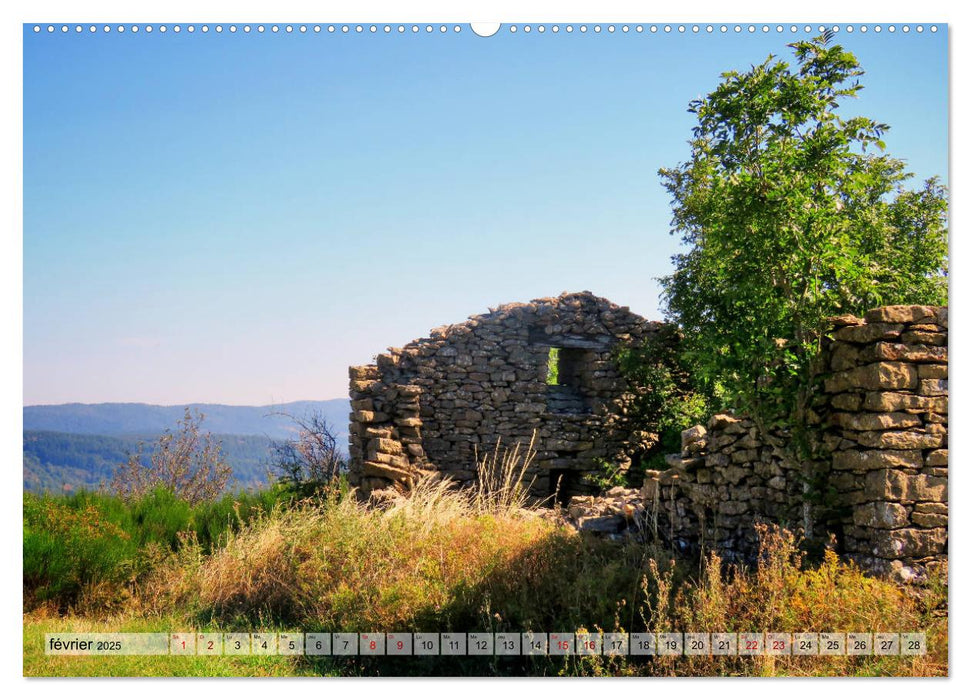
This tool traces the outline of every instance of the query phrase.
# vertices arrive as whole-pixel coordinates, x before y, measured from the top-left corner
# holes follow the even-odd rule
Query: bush
[[[47,602],[61,609],[79,605],[93,591],[115,589],[115,595],[98,597],[102,604],[113,604],[129,596],[139,580],[165,558],[178,550],[188,534],[202,551],[209,553],[225,542],[227,533],[243,525],[288,498],[279,488],[251,494],[226,495],[217,501],[191,506],[165,489],[159,488],[128,502],[115,495],[83,491],[68,497],[24,494],[24,557],[23,583],[26,608]]]

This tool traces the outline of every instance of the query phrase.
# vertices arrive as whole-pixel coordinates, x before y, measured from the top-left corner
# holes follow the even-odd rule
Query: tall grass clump
[[[535,446],[536,434],[535,430],[527,447],[523,451],[518,441],[511,449],[502,446],[500,438],[493,450],[480,459],[476,451],[477,482],[473,490],[474,507],[480,512],[509,512],[526,508],[530,502],[529,493],[534,481],[525,484],[525,476],[536,456]]]
[[[229,624],[273,619],[301,625],[307,629],[400,629],[447,620],[451,611],[457,615],[467,612],[462,593],[482,585],[494,571],[503,567],[552,531],[553,525],[541,519],[510,512],[483,512],[470,493],[455,488],[448,480],[421,477],[407,496],[400,496],[382,508],[371,507],[350,496],[325,504],[306,502],[290,509],[278,508],[229,536],[226,544],[192,575],[190,588],[176,591],[174,604],[192,606],[202,618]]]

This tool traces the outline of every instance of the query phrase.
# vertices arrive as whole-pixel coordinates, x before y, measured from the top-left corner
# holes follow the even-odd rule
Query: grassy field
[[[35,503],[25,510],[24,674],[30,676],[504,675],[927,676],[947,674],[946,573],[923,588],[905,589],[865,574],[830,553],[820,562],[805,563],[794,538],[784,531],[762,528],[762,558],[755,569],[730,568],[712,555],[701,561],[682,561],[655,545],[591,539],[563,529],[510,499],[455,492],[431,481],[419,483],[410,499],[399,498],[379,509],[365,507],[346,494],[297,503],[268,498],[263,506],[231,508],[226,527],[201,537],[191,510],[182,534],[146,536],[142,529],[164,517],[121,518],[118,503],[96,498],[40,501],[60,517],[45,529]],[[82,631],[181,632],[222,631],[720,631],[927,631],[929,655],[909,657],[512,657],[508,658],[116,657],[44,657],[44,633]],[[103,562],[97,542],[119,542],[112,561]]]

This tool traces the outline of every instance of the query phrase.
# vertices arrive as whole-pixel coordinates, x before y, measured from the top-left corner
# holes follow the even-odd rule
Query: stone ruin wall
[[[825,370],[820,376],[820,392],[816,409],[821,434],[821,461],[814,466],[823,476],[823,503],[808,506],[800,470],[787,462],[783,448],[785,435],[762,435],[751,420],[716,414],[705,427],[699,425],[682,434],[682,454],[669,458],[670,470],[648,473],[643,492],[647,509],[659,513],[662,533],[677,547],[714,547],[730,557],[750,558],[757,548],[753,523],[765,520],[797,530],[808,518],[817,534],[831,532],[836,537],[838,549],[872,572],[891,573],[903,580],[918,578],[947,557],[948,481],[948,316],[946,307],[899,306],[874,309],[862,319],[848,316],[834,319],[834,329],[824,351]]]
[[[648,447],[654,437],[629,426],[624,416],[629,394],[612,356],[618,343],[641,343],[661,326],[586,292],[501,306],[464,322],[431,330],[430,336],[377,356],[374,364],[350,368],[351,421],[349,442],[350,482],[364,494],[391,487],[405,490],[421,472],[437,472],[465,485],[476,481],[477,461],[501,444],[528,446],[535,432],[535,458],[525,476],[534,496],[548,497],[559,482],[561,496],[595,492],[589,478],[598,468],[600,459],[628,465],[633,454]],[[551,386],[546,381],[551,347],[560,348],[561,386]]]

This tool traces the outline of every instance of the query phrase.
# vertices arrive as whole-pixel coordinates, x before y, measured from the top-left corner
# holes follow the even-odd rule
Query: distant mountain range
[[[322,401],[302,401],[266,406],[239,406],[216,404],[193,404],[166,406],[138,403],[125,403],[33,405],[23,407],[23,429],[112,436],[155,435],[176,427],[177,421],[183,417],[185,406],[204,414],[203,429],[211,433],[245,435],[256,435],[277,439],[285,438],[293,434],[294,426],[292,420],[283,414],[303,418],[315,411],[319,412],[340,437],[346,437],[350,402],[345,398]]]
[[[56,492],[96,488],[110,479],[115,467],[144,444],[146,456],[156,438],[167,429],[174,429],[184,414],[185,406],[163,406],[135,403],[27,405],[23,408],[24,427],[24,489],[37,492],[45,491]],[[349,404],[347,398],[323,401],[304,401],[266,406],[235,406],[215,404],[187,404],[190,408],[203,414],[202,431],[211,433],[222,443],[223,455],[233,467],[236,488],[249,488],[266,483],[271,441],[293,437],[297,431],[291,417],[302,418],[318,412],[332,428],[340,444],[346,447]]]

